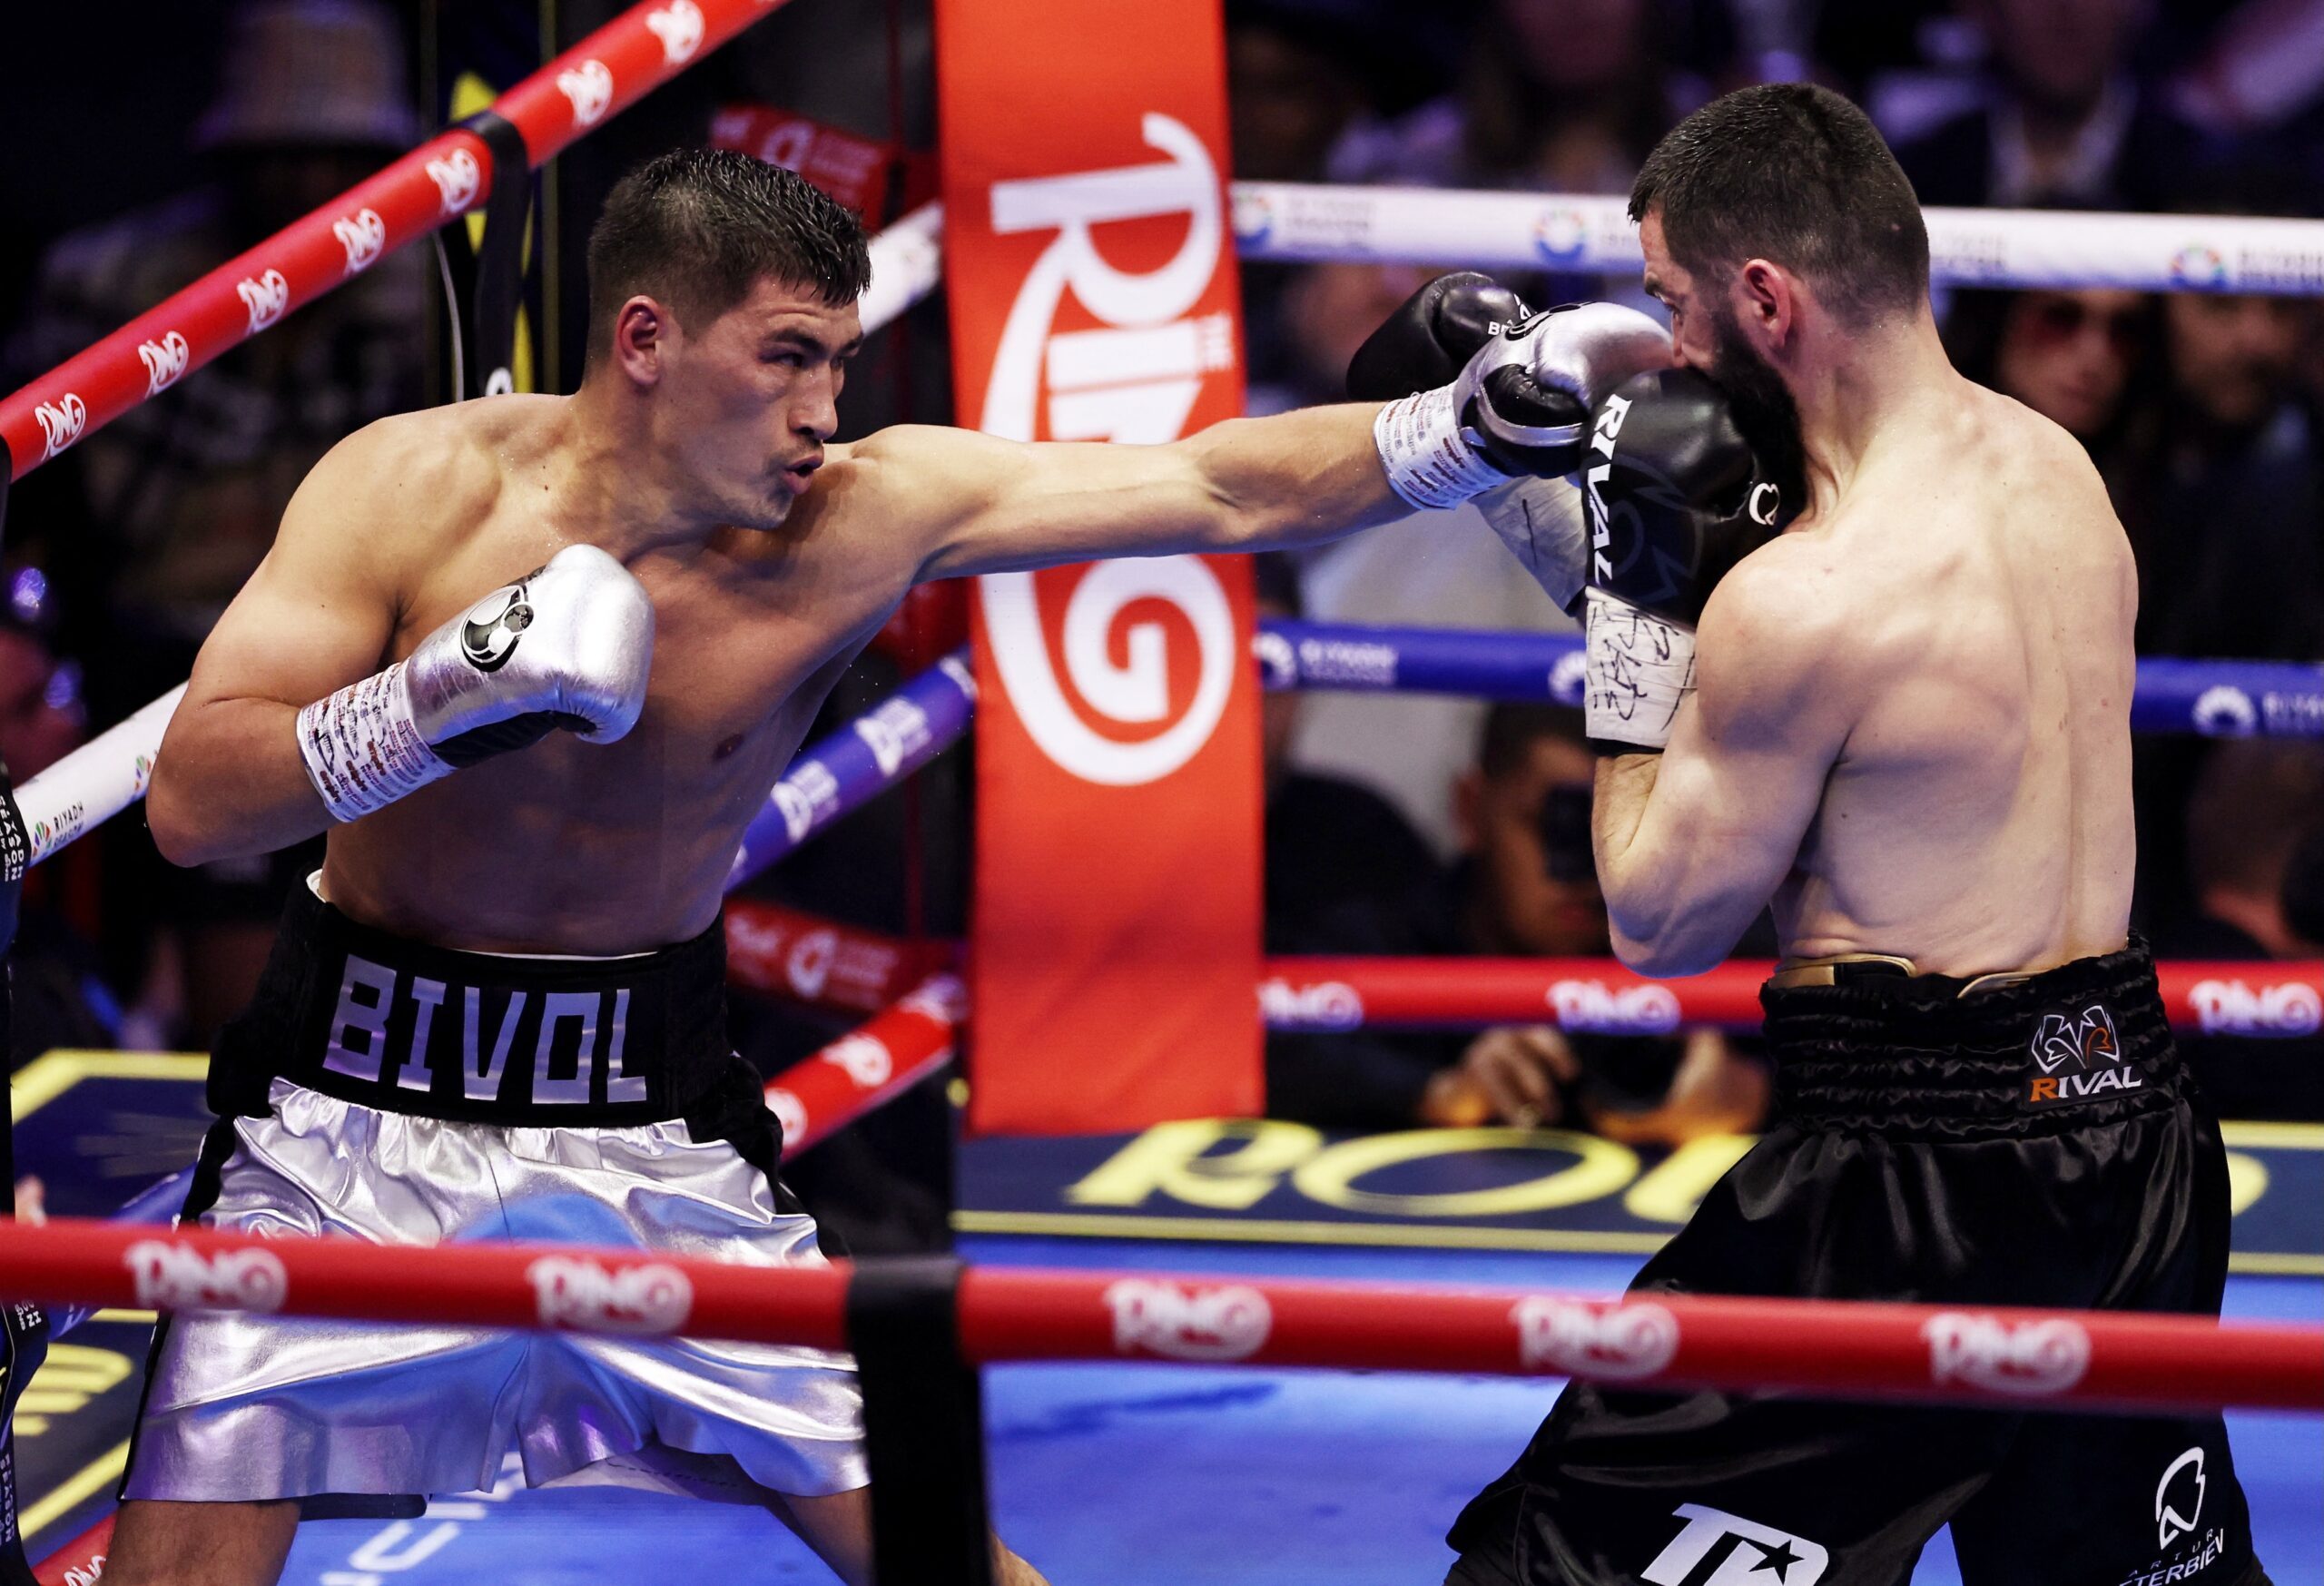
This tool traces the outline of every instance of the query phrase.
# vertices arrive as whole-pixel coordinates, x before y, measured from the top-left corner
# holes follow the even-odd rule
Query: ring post
[[[849,1342],[858,1362],[871,1481],[874,1575],[884,1586],[992,1586],[991,1551],[979,1374],[963,1355],[960,1340],[958,1298],[961,1266],[953,1258],[914,1256],[854,1262],[845,1304]]]

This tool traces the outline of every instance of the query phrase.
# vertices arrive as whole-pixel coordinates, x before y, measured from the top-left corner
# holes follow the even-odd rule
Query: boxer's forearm
[[[1715,873],[1715,859],[1683,842],[1656,840],[1651,810],[1667,757],[1654,753],[1602,756],[1597,763],[1592,841],[1615,954],[1629,967],[1644,974],[1679,976],[1703,972],[1726,958],[1738,932],[1724,878]]]
[[[297,741],[297,708],[273,700],[244,698],[189,702],[174,716],[158,755],[147,799],[147,815],[157,847],[172,863],[189,866],[218,860],[269,852],[308,839],[333,823],[302,762]]]
[[[1218,424],[1178,444],[1186,448],[1218,515],[1214,538],[1222,550],[1252,551],[1313,545],[1407,515],[1413,510],[1390,487],[1373,438],[1376,404],[1344,404]]]

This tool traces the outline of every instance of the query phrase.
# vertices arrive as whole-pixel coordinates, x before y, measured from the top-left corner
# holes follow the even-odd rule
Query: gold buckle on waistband
[[[1899,969],[1908,977],[1919,974],[1917,968],[1908,958],[1879,953],[1864,952],[1839,954],[1798,960],[1788,960],[1777,968],[1767,983],[1770,989],[1784,990],[1803,987],[1831,987],[1838,984],[1837,967],[1846,964],[1870,962],[1884,963]]]
[[[1802,987],[1830,987],[1839,984],[1838,966],[1857,963],[1882,963],[1898,968],[1908,977],[1917,977],[1920,972],[1912,960],[1896,955],[1866,952],[1840,954],[1787,962],[1777,968],[1766,983],[1770,989],[1782,990]],[[2034,977],[2027,971],[1986,972],[1968,979],[1955,996],[1963,1000],[1981,991],[1997,990],[2026,981]]]

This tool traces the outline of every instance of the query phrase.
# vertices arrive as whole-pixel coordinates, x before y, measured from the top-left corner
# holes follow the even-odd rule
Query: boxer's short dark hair
[[[825,304],[840,308],[862,295],[871,275],[867,240],[858,217],[793,172],[734,151],[687,147],[663,154],[625,175],[609,194],[588,239],[589,357],[593,364],[608,347],[614,316],[627,299],[643,293],[667,304],[684,323],[706,324],[741,302],[759,280],[769,277],[805,290]]]
[[[1715,271],[1759,256],[1805,277],[1844,320],[1857,326],[1880,314],[1915,310],[1929,292],[1929,254],[1925,226],[1912,186],[1869,117],[1842,95],[1812,84],[1774,84],[1745,88],[1718,98],[1681,121],[1655,145],[1634,182],[1628,211],[1634,221],[1658,209],[1669,251],[1690,273]]]

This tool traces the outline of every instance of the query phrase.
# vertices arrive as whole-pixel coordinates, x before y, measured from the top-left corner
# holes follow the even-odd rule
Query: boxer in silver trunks
[[[563,1235],[770,1264],[820,1261],[812,1224],[773,1183],[770,1128],[710,1029],[721,898],[737,842],[841,674],[916,581],[1092,558],[1300,545],[1577,463],[1589,405],[1612,382],[1668,355],[1652,322],[1619,309],[1561,314],[1495,340],[1452,384],[1411,399],[1228,422],[1172,446],[1018,445],[950,429],[897,428],[849,446],[830,442],[870,266],[857,222],[793,176],[740,155],[690,150],[655,160],[615,188],[591,239],[590,366],[574,396],[512,396],[386,419],[343,441],[302,484],[271,552],[207,642],[162,749],[147,806],[162,852],[187,865],[330,834],[314,896],[295,898],[261,996],[214,1064],[206,1220],[216,1227],[329,1231],[389,1244]],[[115,1583],[271,1582],[301,1516],[489,1480],[507,1452],[522,1453],[526,1480],[615,1479],[737,1495],[770,1508],[850,1582],[869,1580],[867,1506],[851,1362],[805,1350],[400,1329],[212,1314],[172,1320],[159,1344],[107,1575]]]

